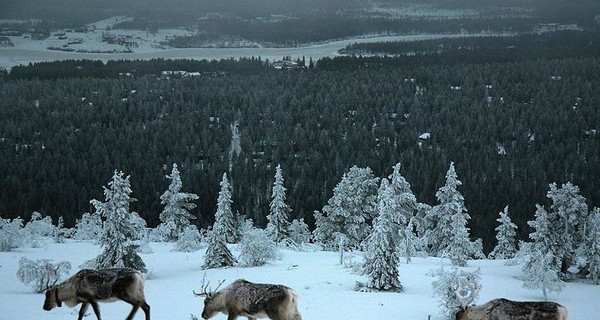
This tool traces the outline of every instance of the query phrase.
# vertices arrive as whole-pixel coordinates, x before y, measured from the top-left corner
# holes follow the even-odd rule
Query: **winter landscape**
[[[472,307],[500,297],[516,301],[556,302],[566,308],[569,320],[600,320],[600,90],[600,3],[594,0],[242,0],[27,0],[0,0],[0,320],[77,319],[80,305],[70,308],[70,299],[95,300],[70,290],[78,270],[118,268],[126,274],[144,274],[146,299],[153,320],[200,320],[206,297],[238,279],[286,286],[298,293],[297,307],[304,320],[404,319],[413,320],[447,320]],[[101,319],[124,319],[132,308],[127,302],[100,302]],[[244,313],[261,314],[261,304],[281,290],[245,296]],[[90,283],[123,283],[102,276],[82,285],[104,297],[113,293]],[[529,320],[528,314],[512,318],[505,309],[497,308],[498,319]],[[95,319],[93,308],[88,308],[83,319]],[[144,319],[144,304],[133,319]],[[228,319],[222,312],[212,319]]]

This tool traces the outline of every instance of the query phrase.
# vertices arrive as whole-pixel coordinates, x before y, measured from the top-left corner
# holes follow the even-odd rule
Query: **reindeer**
[[[144,295],[144,276],[139,272],[135,270],[127,268],[115,268],[95,270],[85,269],[81,270],[68,279],[57,285],[52,285],[46,291],[43,309],[48,311],[57,306],[61,308],[63,301],[68,307],[73,307],[80,303],[82,303],[77,320],[82,320],[89,305],[91,305],[98,320],[101,320],[98,303],[98,301],[111,302],[117,300],[125,301],[133,306],[126,320],[132,320],[137,310],[141,307],[145,314],[145,319],[150,320],[150,306],[146,303]]]
[[[297,293],[292,289],[283,285],[271,284],[263,284],[253,283],[242,279],[238,279],[226,287],[217,292],[219,286],[225,281],[220,282],[218,287],[213,291],[207,292],[208,285],[204,286],[201,293],[192,292],[198,296],[205,296],[204,307],[202,314],[202,319],[210,319],[219,312],[228,315],[227,320],[234,320],[241,316],[246,317],[250,320],[267,317],[273,320],[301,320],[301,316],[298,311],[297,306]]]
[[[456,289],[454,291],[460,301],[468,301],[467,303],[459,307],[455,317],[456,320],[551,320],[567,320],[567,311],[565,307],[555,302],[535,301],[514,301],[502,298],[491,300],[484,304],[477,306],[473,305],[469,306],[466,304],[471,303],[474,297],[469,290],[465,290],[466,294],[461,294],[461,290]]]

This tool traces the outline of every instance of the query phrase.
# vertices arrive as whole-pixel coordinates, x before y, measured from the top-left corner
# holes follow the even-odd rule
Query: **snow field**
[[[299,308],[304,320],[333,320],[394,319],[421,320],[427,319],[436,320],[446,319],[439,313],[438,302],[433,295],[431,282],[435,279],[428,275],[442,265],[449,271],[452,267],[448,261],[437,258],[412,258],[412,262],[408,265],[403,258],[399,267],[404,293],[368,292],[355,292],[354,287],[356,281],[366,281],[365,277],[353,273],[351,269],[340,266],[338,252],[301,252],[281,250],[281,259],[261,267],[249,268],[236,267],[220,269],[202,270],[204,249],[190,253],[171,251],[173,243],[150,243],[153,253],[141,255],[150,273],[145,289],[147,301],[151,306],[152,319],[157,320],[191,319],[191,315],[200,317],[204,298],[194,296],[192,290],[199,291],[204,274],[214,290],[219,281],[225,280],[223,287],[239,277],[250,281],[285,284],[299,293]],[[66,260],[72,263],[71,274],[75,273],[83,262],[93,258],[100,253],[101,247],[90,242],[67,241],[61,245],[48,240],[45,248],[19,248],[13,252],[0,252],[0,320],[76,319],[78,307],[72,309],[64,307],[45,312],[42,308],[45,295],[33,293],[31,288],[18,281],[16,274],[19,259],[23,256],[33,259],[51,259],[55,262]],[[480,268],[482,288],[477,302],[482,303],[493,298],[502,297],[518,300],[543,300],[541,291],[530,291],[523,288],[521,265],[506,266],[503,260],[479,260],[469,262],[465,270],[471,271]],[[600,318],[600,286],[575,282],[567,284],[561,293],[551,295],[550,299],[567,306],[570,320],[594,320]],[[131,307],[123,302],[101,303],[101,313],[104,319],[123,319],[128,313]],[[362,255],[355,253],[354,262],[362,262]],[[236,257],[239,252],[234,244],[230,249]],[[136,320],[144,319],[143,312],[136,313]],[[221,314],[212,319],[225,320],[225,316]],[[96,319],[92,313],[86,319]]]

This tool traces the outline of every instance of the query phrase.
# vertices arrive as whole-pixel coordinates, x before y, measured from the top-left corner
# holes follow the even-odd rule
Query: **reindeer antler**
[[[209,288],[210,282],[206,282],[206,272],[203,276],[203,277],[201,285],[201,290],[203,290],[199,293],[196,293],[194,289],[193,291],[194,295],[199,296],[208,296],[209,294],[216,293],[220,287],[225,281],[225,279],[219,282],[217,286],[214,290],[210,289]]]

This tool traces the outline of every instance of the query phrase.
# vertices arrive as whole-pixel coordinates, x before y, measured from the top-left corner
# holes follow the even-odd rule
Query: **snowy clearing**
[[[334,252],[301,252],[282,250],[282,259],[262,267],[213,269],[206,271],[206,277],[215,287],[219,280],[226,279],[225,285],[238,278],[244,278],[251,281],[284,284],[295,289],[299,295],[299,309],[304,319],[356,320],[361,319],[394,319],[425,320],[431,315],[431,320],[441,320],[446,318],[439,313],[438,302],[433,296],[431,283],[435,278],[428,275],[443,264],[447,270],[451,269],[450,263],[437,258],[415,258],[407,265],[403,259],[400,268],[400,278],[405,290],[401,293],[362,293],[353,290],[356,281],[365,281],[365,278],[338,264],[339,256]],[[203,262],[203,250],[192,253],[172,252],[173,243],[151,243],[152,254],[141,254],[151,275],[146,284],[146,298],[151,307],[152,318],[158,320],[191,319],[191,314],[199,318],[204,299],[193,296],[192,290],[198,291],[205,271],[200,268]],[[61,245],[48,240],[46,248],[19,248],[13,252],[0,252],[0,320],[76,319],[78,308],[61,307],[48,311],[41,310],[45,295],[35,293],[17,279],[16,274],[19,259],[24,256],[33,259],[52,259],[56,262],[66,260],[72,263],[71,274],[75,273],[83,262],[93,258],[101,252],[100,246],[88,242],[68,241]],[[530,291],[522,288],[521,265],[506,266],[503,260],[470,261],[465,270],[470,271],[480,268],[482,288],[477,302],[482,303],[493,298],[502,297],[518,300],[543,300],[542,291]],[[597,319],[600,312],[600,305],[596,302],[600,294],[600,286],[581,283],[567,283],[561,294],[550,294],[550,299],[567,307],[570,319],[585,320]],[[125,302],[101,303],[101,313],[105,319],[123,319],[131,309]],[[354,262],[362,262],[362,256],[356,252]],[[135,319],[143,319],[143,311],[136,314]],[[213,319],[224,320],[225,316],[221,314]],[[237,257],[238,251],[234,244],[232,251]],[[88,319],[95,319],[90,309]]]

